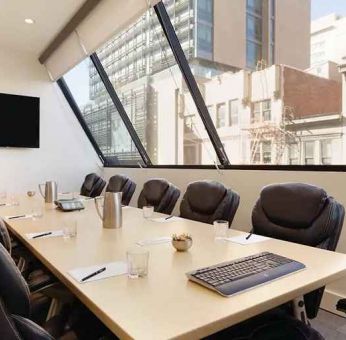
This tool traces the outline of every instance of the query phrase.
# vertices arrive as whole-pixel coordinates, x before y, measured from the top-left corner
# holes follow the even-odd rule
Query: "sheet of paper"
[[[33,215],[31,214],[25,214],[21,215],[17,214],[18,215],[13,215],[5,216],[6,219],[15,220],[28,219],[33,217]],[[16,217],[19,216],[21,217]]]
[[[182,219],[180,217],[172,216],[174,217],[166,218],[168,217],[152,218],[151,221],[156,222],[163,223],[167,223],[179,221]]]
[[[73,277],[76,281],[80,283],[84,283],[103,279],[114,276],[123,275],[127,273],[127,266],[126,262],[120,261],[116,261],[118,262],[114,262],[86,267],[75,268],[75,269],[68,271],[68,274]],[[82,281],[83,278],[95,272],[105,266],[106,270],[94,276],[87,280]]]
[[[4,203],[0,204],[0,207],[8,207],[17,206],[20,204],[16,202],[17,203]]]
[[[34,238],[35,236],[50,232],[51,232],[51,234],[40,237],[35,239],[42,239],[52,237],[59,237],[63,236],[63,231],[61,230],[50,230],[46,231],[31,233],[27,233],[26,236],[29,239],[34,239]]]
[[[250,235],[252,236],[248,239],[245,238],[250,234],[243,234],[238,236],[227,238],[223,238],[224,241],[226,241],[243,245],[253,244],[265,241],[270,239],[270,238],[263,236],[254,234]]]
[[[136,244],[141,246],[154,245],[166,243],[170,243],[172,239],[171,237],[158,237],[156,238],[155,238],[143,240],[136,242]]]

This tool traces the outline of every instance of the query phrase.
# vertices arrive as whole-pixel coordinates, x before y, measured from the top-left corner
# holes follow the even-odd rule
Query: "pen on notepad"
[[[17,216],[12,216],[7,219],[13,219],[26,217],[26,215],[19,215]]]
[[[45,232],[47,233],[38,234],[40,235],[33,236],[33,238],[37,238],[45,236],[50,235],[53,233],[51,232]]]
[[[172,215],[165,218],[165,220],[167,220],[175,216]]]
[[[104,267],[88,275],[81,279],[81,282],[83,282],[101,273],[106,270],[106,267]]]
[[[248,239],[252,236],[253,232],[253,229],[252,229],[249,234],[245,239],[248,240],[250,240]]]

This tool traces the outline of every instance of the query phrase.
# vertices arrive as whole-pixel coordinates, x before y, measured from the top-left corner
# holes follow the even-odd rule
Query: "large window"
[[[106,157],[113,157],[123,164],[136,164],[145,150],[153,165],[213,165],[220,162],[227,165],[227,158],[232,165],[302,166],[331,165],[346,165],[346,115],[346,52],[344,40],[346,28],[346,2],[342,6],[338,0],[330,0],[324,7],[316,0],[301,0],[293,3],[289,0],[256,0],[232,1],[200,0],[162,0],[169,17],[169,30],[162,19],[162,15],[151,8],[95,51],[108,80],[107,91],[92,63],[88,60],[79,65],[64,77],[95,140]],[[116,93],[125,111],[119,115],[110,93]],[[172,27],[177,39],[172,45]],[[123,123],[124,112],[129,123]],[[225,152],[224,159],[219,155]]]
[[[83,118],[100,149],[105,157],[112,159],[112,164],[133,164],[142,163],[142,160],[119,114],[99,77],[95,68],[90,60],[86,59],[70,71],[63,77],[67,85],[70,90]]]

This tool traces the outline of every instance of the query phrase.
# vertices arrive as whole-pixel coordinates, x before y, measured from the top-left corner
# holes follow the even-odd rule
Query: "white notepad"
[[[250,234],[243,234],[238,236],[227,238],[223,238],[224,241],[226,241],[243,245],[253,244],[258,243],[269,240],[270,238],[264,236],[253,234],[251,236],[247,241],[246,237]]]
[[[116,261],[118,262],[114,262],[86,267],[82,267],[78,268],[68,271],[68,274],[72,277],[78,282],[83,283],[104,279],[110,277],[116,276],[123,275],[127,273],[127,266],[126,262],[120,261]],[[83,278],[95,272],[105,266],[106,270],[88,279],[89,280],[82,281]]]
[[[15,220],[28,219],[33,217],[33,215],[31,214],[25,214],[21,215],[17,214],[18,215],[9,215],[4,217],[7,219]],[[21,217],[16,217],[19,216]]]
[[[59,237],[63,236],[63,231],[61,230],[50,230],[46,231],[32,233],[29,233],[25,234],[28,239],[42,239],[52,237]],[[51,232],[51,234],[36,238],[33,237],[50,232]]]
[[[153,218],[150,220],[154,222],[164,223],[167,223],[179,221],[182,219],[179,217],[174,216],[172,217],[167,219],[167,217]]]
[[[171,237],[158,237],[156,238],[155,238],[143,240],[136,242],[136,244],[141,246],[154,245],[166,243],[170,243],[172,239]]]

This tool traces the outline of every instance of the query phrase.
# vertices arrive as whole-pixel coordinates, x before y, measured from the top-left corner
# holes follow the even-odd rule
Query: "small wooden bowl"
[[[30,198],[31,197],[35,196],[36,192],[34,191],[28,191],[27,194]]]
[[[190,247],[191,249],[192,243],[193,243],[191,239],[188,239],[184,240],[172,240],[172,244],[175,249],[180,252],[182,252],[187,251]]]

